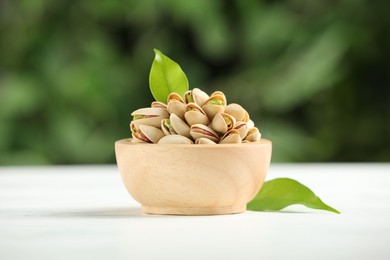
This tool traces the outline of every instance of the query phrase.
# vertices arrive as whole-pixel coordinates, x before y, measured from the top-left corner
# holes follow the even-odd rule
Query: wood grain
[[[256,195],[264,181],[270,162],[272,145],[269,140],[262,139],[259,143],[203,145],[169,144],[153,144],[131,143],[129,138],[115,142],[115,147],[117,163],[124,184],[128,191],[142,206],[144,213],[161,214],[194,215],[208,215],[238,213],[246,210],[246,204]]]

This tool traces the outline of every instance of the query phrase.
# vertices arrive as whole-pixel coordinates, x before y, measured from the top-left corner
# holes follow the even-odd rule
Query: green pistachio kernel
[[[206,104],[213,105],[224,105],[224,102],[221,100],[211,100]]]
[[[145,116],[143,115],[134,115],[133,120],[136,120],[145,118]]]

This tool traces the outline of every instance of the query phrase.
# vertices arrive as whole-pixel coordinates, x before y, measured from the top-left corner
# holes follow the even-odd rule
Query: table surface
[[[212,259],[380,259],[390,259],[390,164],[271,164],[267,179],[288,177],[296,179],[309,187],[327,203],[341,211],[340,215],[327,212],[308,209],[302,206],[291,206],[280,212],[246,212],[241,214],[217,216],[163,216],[142,214],[138,203],[129,196],[122,183],[116,166],[61,166],[39,167],[0,167],[0,259]]]

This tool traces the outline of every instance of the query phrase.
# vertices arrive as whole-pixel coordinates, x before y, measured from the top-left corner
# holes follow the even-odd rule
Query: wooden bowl
[[[156,214],[193,215],[209,215],[239,213],[245,211],[247,203],[258,193],[264,181],[270,162],[272,145],[270,141],[263,139],[258,143],[203,145],[171,144],[153,144],[131,143],[129,138],[115,142],[116,161],[123,181],[128,191],[142,206],[142,212]]]

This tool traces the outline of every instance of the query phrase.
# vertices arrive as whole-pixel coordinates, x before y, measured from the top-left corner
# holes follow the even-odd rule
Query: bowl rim
[[[270,140],[261,138],[259,142],[241,143],[216,144],[196,144],[198,145],[192,144],[163,144],[141,143],[132,143],[131,140],[133,138],[124,138],[126,139],[122,139],[115,141],[116,146],[117,145],[130,145],[128,146],[137,145],[144,145],[152,147],[168,146],[173,147],[189,148],[193,149],[210,148],[219,148],[230,147],[261,146],[265,146],[273,144]]]

